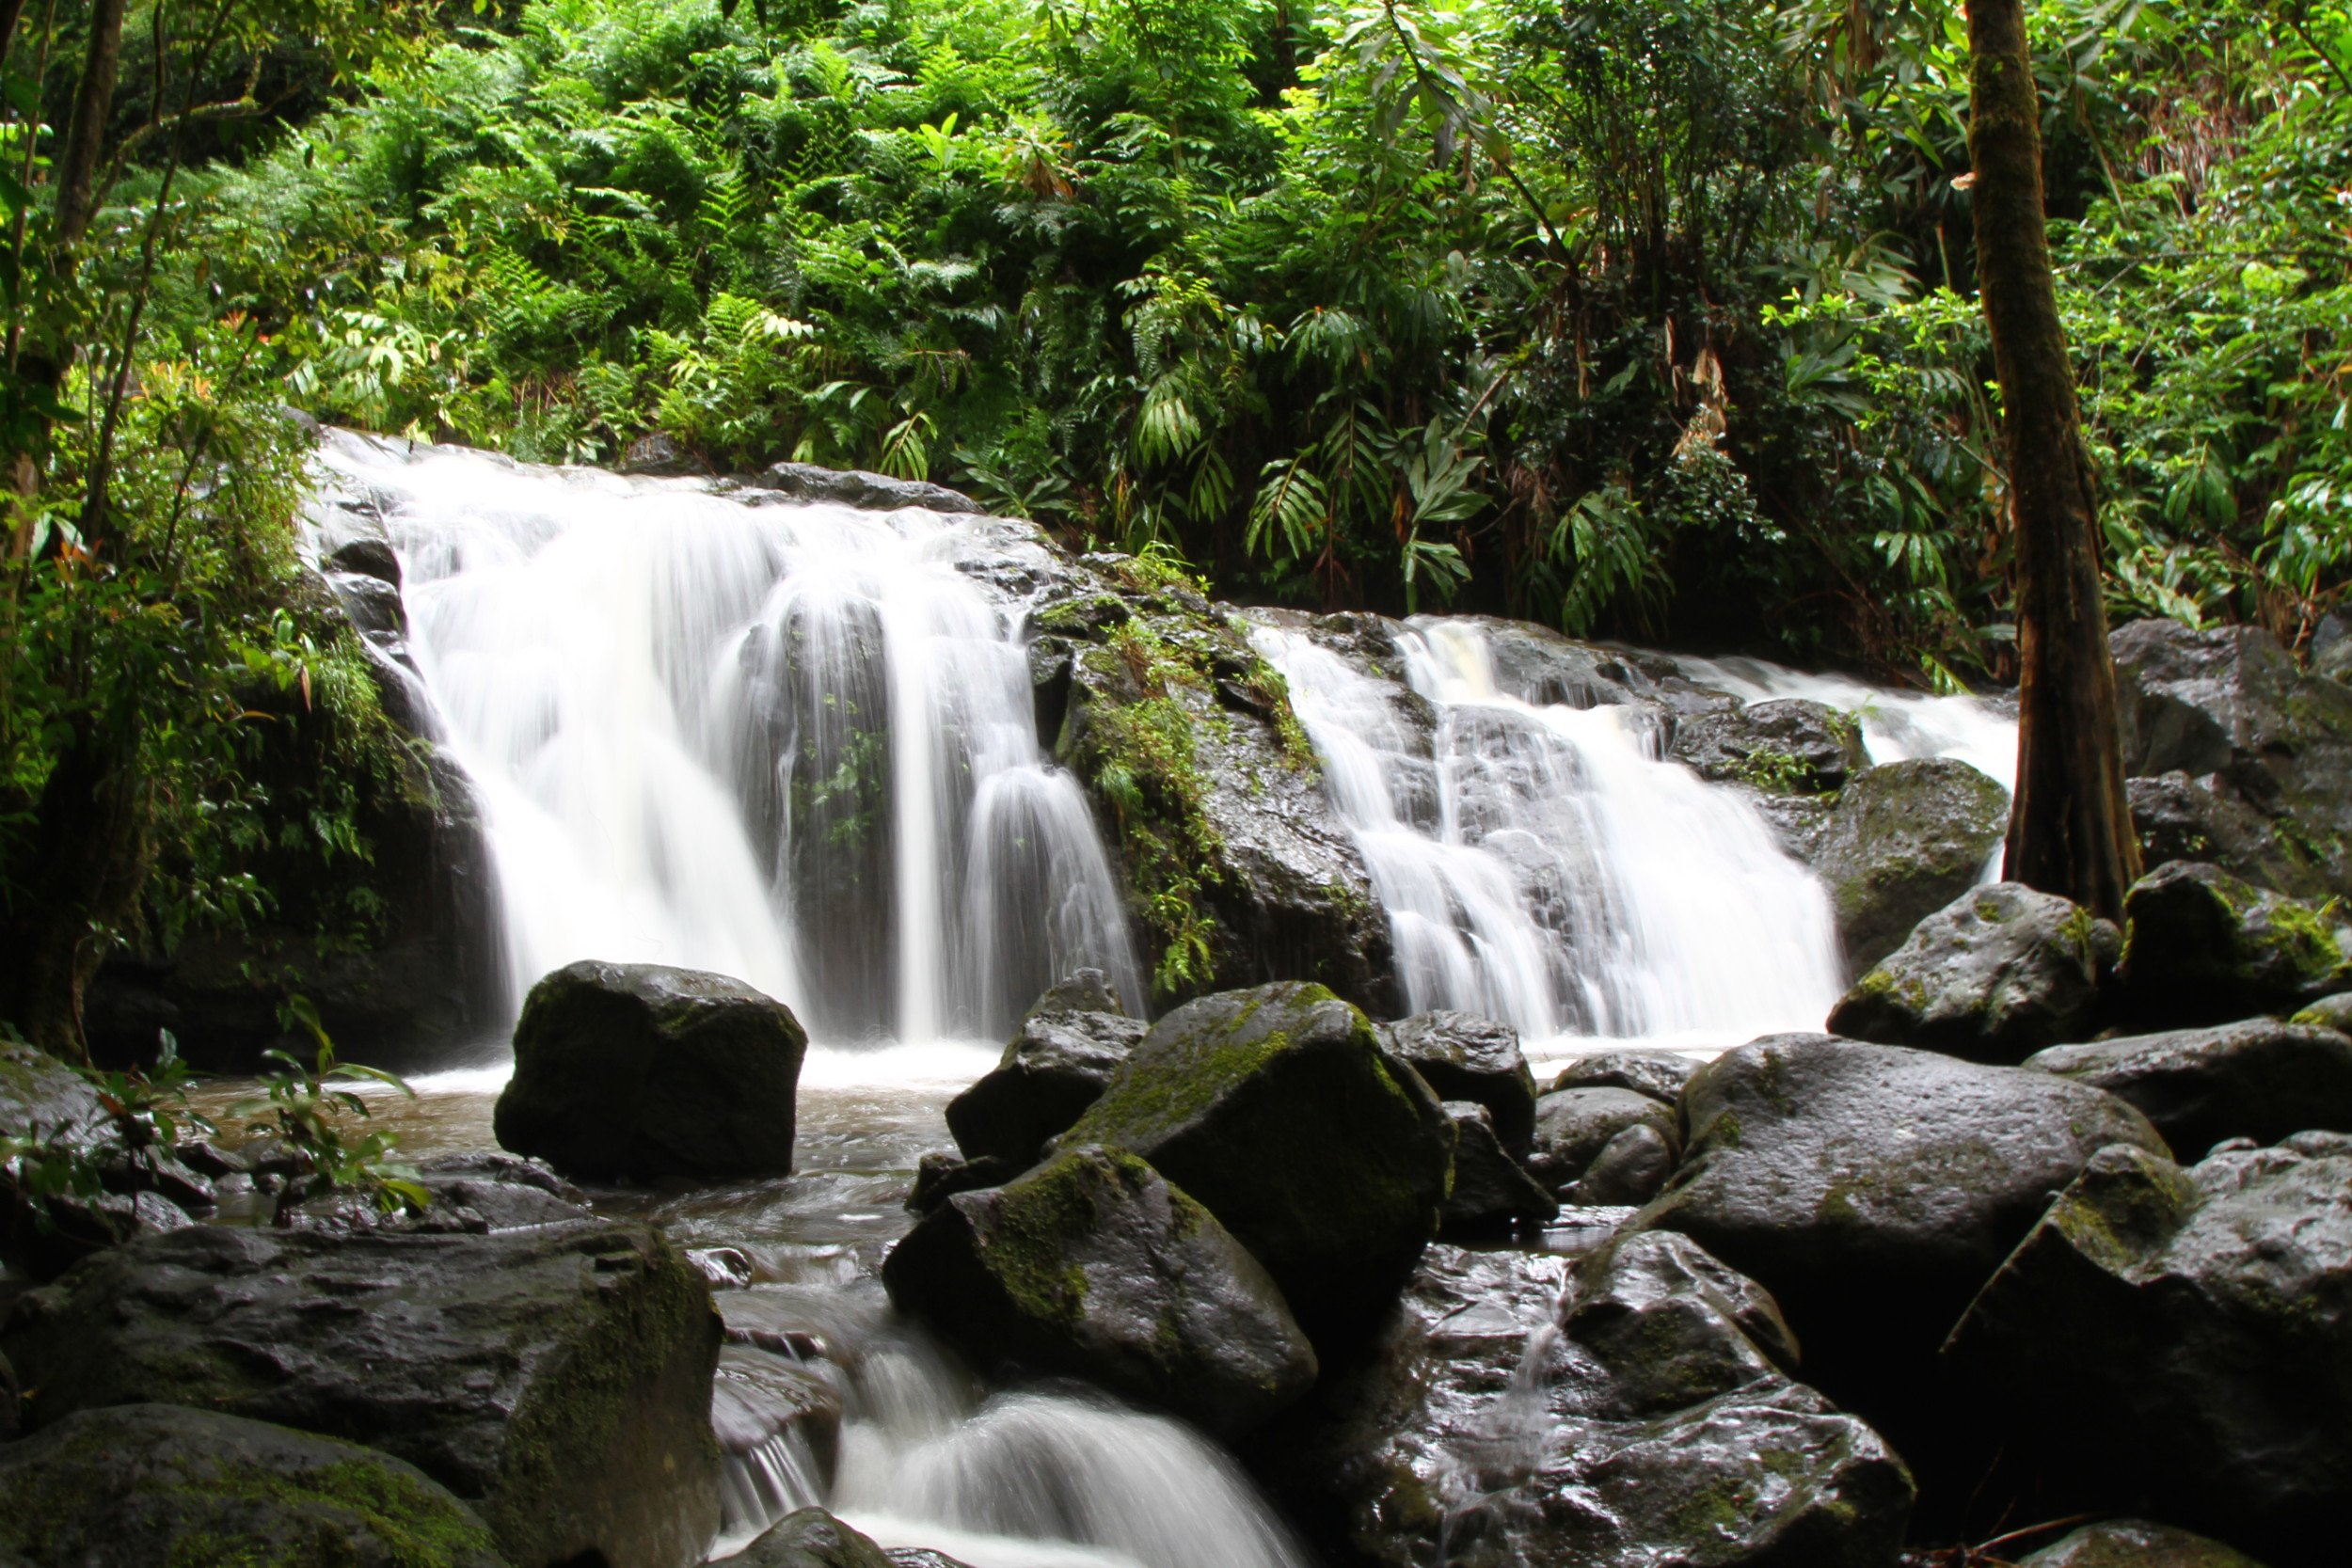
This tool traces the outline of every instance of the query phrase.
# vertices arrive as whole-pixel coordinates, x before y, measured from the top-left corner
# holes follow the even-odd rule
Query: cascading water
[[[1130,996],[1141,994],[1120,901],[1082,793],[1039,751],[1017,610],[953,565],[971,522],[915,509],[882,515],[676,482],[524,467],[490,455],[334,436],[324,455],[346,491],[366,499],[403,559],[412,650],[454,752],[479,787],[502,892],[514,995],[545,972],[580,958],[665,962],[728,973],[788,1001],[818,1040],[998,1038],[1045,985],[1081,966],[1103,967]]]

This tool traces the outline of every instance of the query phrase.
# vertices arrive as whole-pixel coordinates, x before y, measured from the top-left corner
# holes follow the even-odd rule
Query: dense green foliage
[[[276,409],[554,460],[612,462],[654,434],[717,471],[792,457],[940,480],[1088,543],[1177,558],[1237,598],[1507,610],[1581,631],[1750,648],[1940,683],[2010,674],[2010,553],[1965,184],[1966,54],[1957,0],[134,0],[85,240],[59,230],[71,123],[98,0],[12,5],[0,165],[0,280],[9,310],[0,434],[13,500],[0,629],[0,925],[17,941],[74,888],[75,965],[121,939],[266,916],[364,940],[367,800],[426,787],[382,717],[349,631],[305,608],[294,552],[302,441]],[[2116,612],[2259,621],[2299,642],[2343,594],[2352,559],[2352,12],[2316,0],[2050,0],[2033,8],[2061,289],[2101,478]]]

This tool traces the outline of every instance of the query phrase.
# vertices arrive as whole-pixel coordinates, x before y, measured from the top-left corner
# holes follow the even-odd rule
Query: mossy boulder
[[[2057,1047],[2029,1058],[2026,1066],[2111,1092],[2138,1108],[2165,1137],[2176,1158],[2194,1162],[2225,1139],[2247,1138],[2267,1145],[2307,1129],[2352,1132],[2352,1039],[2333,1029],[2262,1019],[2235,1024]]]
[[[2352,1034],[2352,990],[2325,997],[2295,1013],[2289,1021],[2296,1024],[2331,1029],[2339,1033]]]
[[[572,1223],[486,1235],[365,1233],[199,1227],[134,1242],[94,1258],[17,1303],[0,1341],[31,1389],[27,1418],[37,1432],[87,1408],[153,1402],[189,1405],[370,1444],[414,1465],[478,1511],[511,1560],[538,1566],[597,1553],[611,1568],[680,1568],[697,1560],[719,1522],[719,1460],[708,1414],[720,1331],[704,1280],[659,1232],[645,1226]]]
[[[1007,1362],[1034,1372],[1077,1376],[1181,1415],[1212,1432],[1229,1437],[1252,1429],[1302,1396],[1317,1375],[1317,1358],[1266,1270],[1209,1212],[1132,1152],[1073,1148],[1000,1189],[953,1196],[916,1224],[884,1259],[883,1277],[895,1305],[930,1322],[982,1366]]]
[[[1410,1017],[1380,1027],[1383,1042],[1391,1054],[1414,1069],[1442,1101],[1467,1101],[1484,1105],[1489,1113],[1493,1133],[1506,1150],[1524,1157],[1533,1136],[1536,1085],[1516,1029],[1504,1022],[1460,1011],[1442,1010]]]
[[[1918,925],[1905,943],[1862,977],[1831,1012],[1827,1025],[1833,1034],[1881,1043],[1915,1046],[1979,1061],[2012,1064],[2055,1043],[2087,1038],[2097,1025],[2102,987],[2122,953],[2122,931],[2065,898],[2009,882],[1974,889]]]
[[[1555,1195],[1565,1196],[1618,1137],[1636,1127],[1646,1128],[1673,1153],[1678,1154],[1682,1137],[1677,1107],[1636,1090],[1609,1085],[1553,1089],[1537,1101],[1535,1133],[1529,1164],[1537,1180]]]
[[[1766,1293],[1680,1237],[1651,1236],[1573,1265],[1559,1256],[1432,1246],[1370,1354],[1348,1364],[1250,1447],[1254,1466],[1316,1537],[1327,1560],[1396,1568],[1518,1568],[1526,1564],[1680,1563],[1693,1567],[1890,1568],[1902,1538],[1914,1491],[1902,1464],[1870,1428],[1787,1377],[1796,1350]]]
[[[2160,868],[2133,886],[2125,899],[2126,945],[2120,972],[2119,1005],[2129,1018],[2162,1024],[2225,1022],[2266,1012],[2288,1012],[2352,983],[2352,968],[2332,923],[2308,905],[2251,885],[2209,863],[2176,863]]]
[[[0,1447],[0,1560],[40,1568],[506,1568],[483,1519],[446,1489],[405,1462],[360,1446],[237,1417],[156,1402],[80,1411],[22,1442]]]
[[[1063,1138],[1071,1146],[1092,1143],[1136,1152],[1200,1202],[1265,1265],[1299,1320],[1318,1340],[1361,1329],[1394,1296],[1436,1229],[1451,1174],[1452,1125],[1421,1078],[1384,1053],[1370,1020],[1321,985],[1287,982],[1199,999],[1160,1019],[1114,1076],[1104,1095]]]
[[[1539,1227],[1558,1214],[1558,1202],[1502,1144],[1494,1132],[1490,1108],[1470,1101],[1447,1101],[1442,1107],[1454,1128],[1454,1176],[1441,1215],[1440,1233],[1452,1239],[1502,1236]]]
[[[739,1553],[718,1560],[724,1568],[894,1568],[894,1560],[869,1538],[820,1508],[805,1508],[790,1513],[762,1533]]]
[[[1835,792],[1869,765],[1858,721],[1818,702],[1782,698],[1685,718],[1676,724],[1670,754],[1712,782],[1742,782],[1772,794]]]
[[[1900,761],[1867,769],[1847,784],[1812,863],[1830,891],[1838,936],[1853,973],[1865,972],[1903,943],[1919,921],[1945,908],[1977,882],[2007,830],[2010,796],[1996,781],[1961,761],[1939,758]]]
[[[1251,645],[1247,626],[1177,570],[1125,556],[1089,555],[1038,600],[1029,620],[1034,644],[1053,644],[1052,656],[1032,664],[1039,709],[1055,753],[1088,787],[1127,885],[1136,925],[1146,942],[1160,1006],[1219,989],[1292,978],[1315,980],[1381,1017],[1401,1011],[1388,926],[1354,838],[1325,793],[1319,764],[1294,710],[1282,677]]]
[[[2103,1091],[2016,1068],[1982,1066],[1931,1053],[1806,1035],[1760,1039],[1725,1054],[1692,1077],[1682,1101],[1691,1144],[1667,1190],[1634,1219],[1635,1227],[1680,1231],[1773,1293],[1806,1349],[1809,1372],[1832,1397],[1889,1427],[1906,1456],[1920,1464],[1906,1433],[1933,1424],[1932,1354],[1982,1283],[2099,1148],[2116,1144],[2161,1154],[2165,1144],[2137,1110]]]
[[[2256,1560],[2220,1543],[2165,1525],[2140,1520],[2113,1520],[2083,1527],[2022,1560],[2018,1568],[2264,1568]]]
[[[2339,869],[2321,858],[2293,817],[2270,817],[2250,804],[2221,774],[2196,778],[2177,769],[2156,777],[2127,779],[2126,789],[2144,870],[2151,871],[2178,861],[2213,863],[2250,882],[2295,897],[2320,901],[2336,895]]]
[[[1054,988],[1031,1008],[993,1069],[949,1102],[946,1115],[948,1128],[967,1160],[995,1159],[1022,1167],[1035,1161],[1043,1143],[1068,1129],[1099,1096],[1148,1026],[1126,1012],[1099,972],[1087,970],[1076,983]]]
[[[2218,1152],[2189,1170],[2127,1145],[2104,1149],[2023,1240],[1955,1329],[1947,1356],[1987,1402],[2006,1411],[2005,1437],[2054,1512],[2151,1513],[2229,1542],[2280,1568],[2319,1568],[2343,1561],[2343,1523],[2352,1507],[2352,1137],[2300,1132],[2278,1148]]]
[[[543,1159],[566,1175],[595,1179],[685,1177],[714,1180],[785,1175],[791,1171],[797,1083],[807,1038],[789,1008],[733,978],[662,966],[580,961],[548,974],[532,987],[515,1032],[515,1074],[496,1103],[495,1129],[501,1147]]]
[[[1672,1105],[1678,1104],[1683,1088],[1702,1064],[1692,1056],[1670,1051],[1635,1049],[1602,1052],[1576,1058],[1562,1068],[1549,1083],[1549,1092],[1589,1087],[1613,1087],[1631,1090]]]

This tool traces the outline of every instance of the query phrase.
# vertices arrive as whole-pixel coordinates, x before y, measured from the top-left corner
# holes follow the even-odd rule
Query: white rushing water
[[[819,1041],[999,1037],[1043,987],[1082,965],[1104,968],[1129,996],[1139,994],[1124,912],[1081,790],[1039,750],[1018,614],[951,563],[973,523],[916,509],[886,514],[713,494],[698,483],[528,467],[491,455],[336,436],[324,453],[345,490],[371,499],[403,563],[411,648],[454,754],[480,789],[502,903],[513,990],[578,958],[663,962],[730,974],[787,1001]]]

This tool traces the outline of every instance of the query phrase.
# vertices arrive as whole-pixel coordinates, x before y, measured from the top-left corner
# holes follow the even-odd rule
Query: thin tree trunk
[[[2021,692],[2018,783],[2006,849],[2006,876],[2116,918],[2139,867],[2120,753],[2117,688],[2103,602],[2095,493],[2068,350],[2058,310],[2043,211],[2040,109],[2021,0],[1971,0],[1968,10],[1973,64],[1970,139],[1980,287],[2004,402],[2004,445],[2015,526]]]
[[[84,736],[70,744],[52,770],[37,808],[34,862],[18,893],[23,902],[0,919],[0,942],[5,942],[13,972],[0,978],[0,1018],[13,1022],[29,1041],[62,1059],[87,1060],[81,1003],[111,936],[131,915],[153,856],[146,784],[107,748]]]
[[[94,214],[97,171],[117,80],[125,0],[95,0],[91,12],[88,43],[56,176],[56,187],[55,243],[62,254],[77,248]]]

